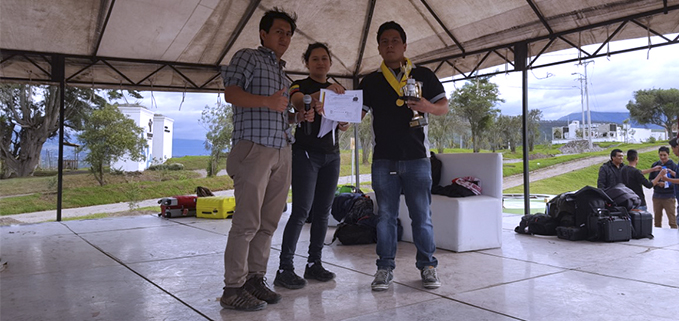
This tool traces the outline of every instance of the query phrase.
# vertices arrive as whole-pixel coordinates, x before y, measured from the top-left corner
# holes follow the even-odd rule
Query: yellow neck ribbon
[[[412,63],[409,58],[405,58],[404,63],[406,63],[400,67],[403,72],[401,79],[398,81],[393,73],[386,65],[383,60],[381,66],[381,70],[385,78],[391,86],[396,92],[399,96],[399,97],[403,95],[402,91],[402,87],[406,85],[406,82],[413,67]],[[402,99],[397,99],[396,104],[398,106],[403,106],[404,102]]]

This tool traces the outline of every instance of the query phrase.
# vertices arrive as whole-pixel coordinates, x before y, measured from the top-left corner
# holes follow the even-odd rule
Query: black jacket
[[[599,170],[598,178],[597,183],[597,187],[601,189],[605,189],[616,185],[620,183],[623,183],[621,174],[622,170],[625,166],[624,164],[621,164],[619,168],[614,165],[612,161],[608,161],[601,166]]]

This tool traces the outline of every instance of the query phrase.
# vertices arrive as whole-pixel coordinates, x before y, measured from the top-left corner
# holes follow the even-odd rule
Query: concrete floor
[[[5,226],[0,228],[0,258],[8,263],[0,273],[0,320],[387,320],[677,320],[676,302],[679,297],[679,232],[665,228],[654,228],[655,238],[616,243],[571,242],[551,237],[516,235],[513,230],[521,216],[506,214],[503,218],[503,248],[465,253],[456,253],[439,250],[436,255],[440,262],[439,273],[443,286],[436,290],[424,290],[414,265],[415,248],[411,243],[399,243],[394,285],[386,292],[371,292],[370,285],[375,268],[374,245],[344,246],[335,243],[324,249],[324,266],[337,274],[336,280],[326,283],[312,282],[300,290],[275,289],[283,295],[283,301],[256,312],[223,311],[218,302],[222,290],[223,254],[230,221],[192,218],[164,219],[153,216],[146,216]],[[273,241],[267,277],[272,284],[277,265],[282,231],[287,218],[285,213]],[[298,271],[303,271],[308,241],[308,225],[301,237],[295,263]]]

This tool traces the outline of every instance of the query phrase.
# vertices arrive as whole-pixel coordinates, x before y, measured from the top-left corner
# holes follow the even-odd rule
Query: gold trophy
[[[412,78],[407,78],[406,85],[402,87],[402,91],[403,95],[399,98],[405,101],[411,100],[415,101],[419,101],[422,96],[422,89],[423,83],[419,82]],[[427,125],[427,121],[420,113],[412,109],[413,116],[409,124],[411,128],[419,128]]]

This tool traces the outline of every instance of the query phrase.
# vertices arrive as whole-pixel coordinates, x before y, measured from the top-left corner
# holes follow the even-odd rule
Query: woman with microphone
[[[322,43],[314,43],[309,45],[303,56],[303,60],[309,72],[309,77],[293,82],[290,88],[289,97],[299,116],[295,119],[300,123],[295,133],[295,142],[292,147],[292,211],[284,230],[279,267],[273,284],[290,289],[302,289],[307,283],[306,278],[326,282],[334,279],[336,275],[321,266],[321,257],[327,229],[328,219],[334,197],[340,170],[340,157],[337,131],[333,130],[318,138],[323,118],[323,105],[319,102],[321,89],[328,89],[342,95],[346,90],[340,85],[328,82],[327,75],[332,64],[331,55],[327,45]],[[297,243],[302,229],[309,215],[311,218],[311,231],[307,262],[303,278],[295,273],[293,262]],[[339,123],[336,128],[343,131],[348,129],[349,123]]]

